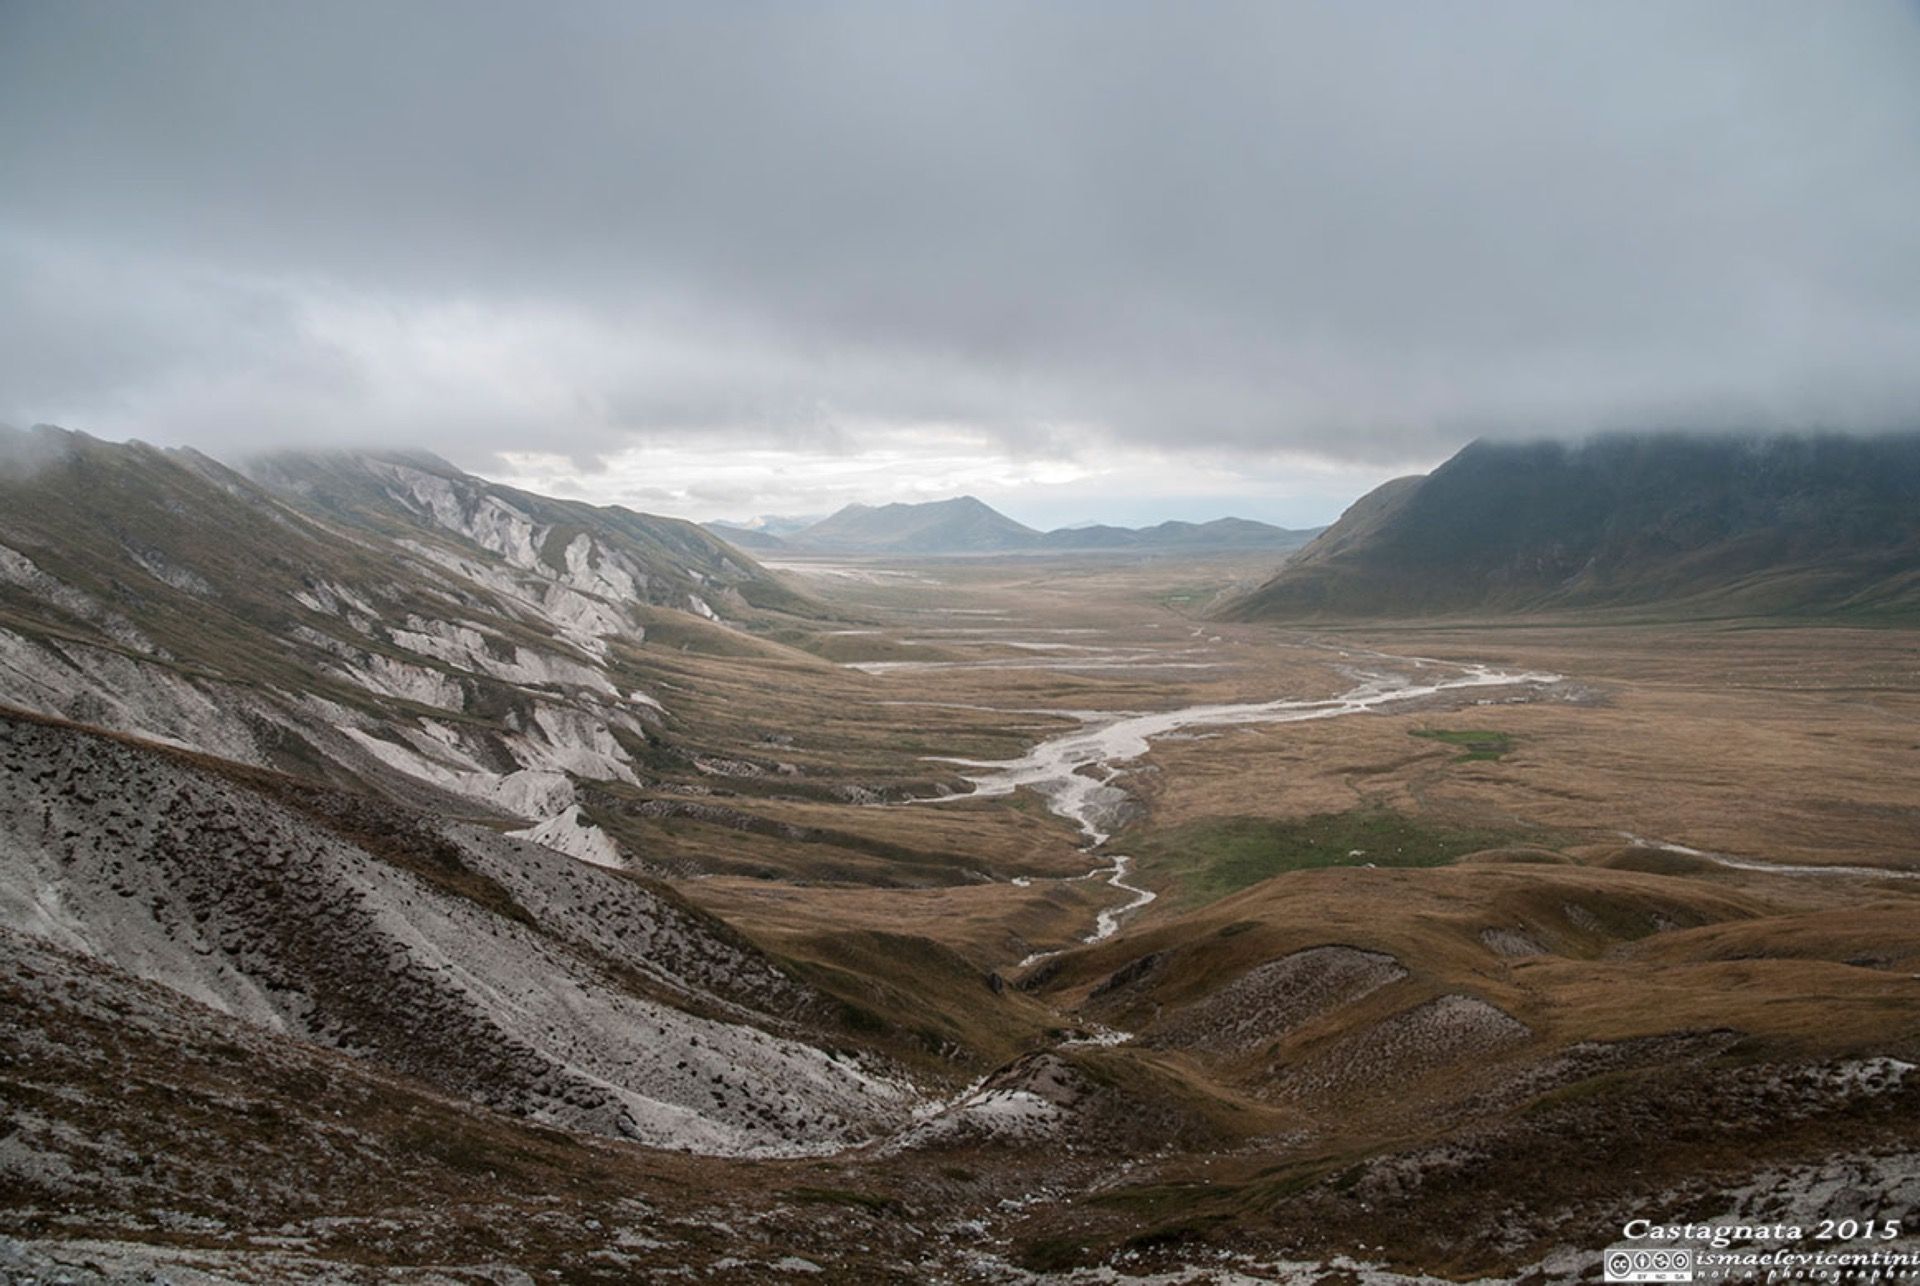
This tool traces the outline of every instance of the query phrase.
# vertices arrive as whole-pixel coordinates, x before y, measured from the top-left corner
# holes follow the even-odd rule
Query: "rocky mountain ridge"
[[[0,453],[0,699],[25,708],[195,747],[239,762],[293,772],[457,812],[543,824],[573,808],[575,779],[632,780],[631,755],[670,715],[629,662],[654,623],[739,631],[809,604],[743,555],[689,523],[533,496],[467,476],[430,457],[367,453],[272,457],[254,464],[251,479],[191,450],[167,451],[44,428],[7,435]]]

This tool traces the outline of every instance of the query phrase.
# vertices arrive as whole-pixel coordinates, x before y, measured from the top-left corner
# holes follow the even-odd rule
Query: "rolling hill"
[[[1474,442],[1428,476],[1395,479],[1364,497],[1260,588],[1221,609],[1229,619],[1274,620],[1407,617],[1623,608],[1685,616],[1838,615],[1859,619],[1909,618],[1920,611],[1920,434],[1871,438],[1654,435],[1603,436],[1582,444]]]

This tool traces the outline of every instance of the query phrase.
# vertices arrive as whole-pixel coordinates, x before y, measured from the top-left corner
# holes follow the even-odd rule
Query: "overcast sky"
[[[752,3],[231,3],[0,0],[0,419],[201,446],[224,458],[290,443],[414,444],[523,485],[701,518],[975,492],[1028,522],[1244,515],[1321,523],[1375,481],[1436,462],[1476,435],[1575,435],[1609,427],[1878,428],[1920,425],[1920,12],[1913,3],[1552,3]]]

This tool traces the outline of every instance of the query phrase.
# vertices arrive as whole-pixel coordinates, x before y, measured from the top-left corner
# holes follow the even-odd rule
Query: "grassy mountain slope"
[[[1428,477],[1396,479],[1365,497],[1262,587],[1223,609],[1234,620],[1412,616],[1633,606],[1691,615],[1797,613],[1908,617],[1920,611],[1920,438],[1761,437],[1609,436],[1578,445],[1473,443]]]
[[[43,712],[174,741],[245,762],[483,815],[553,818],[571,806],[574,780],[632,781],[622,738],[643,743],[670,714],[631,663],[652,628],[685,640],[709,635],[763,651],[782,650],[746,631],[819,609],[692,524],[539,497],[482,482],[427,457],[347,454],[278,457],[257,467],[258,483],[201,455],[42,429],[0,437],[0,699]]]
[[[708,531],[723,541],[739,549],[763,553],[780,551],[787,548],[787,542],[777,535],[754,528],[716,521],[700,524]]]

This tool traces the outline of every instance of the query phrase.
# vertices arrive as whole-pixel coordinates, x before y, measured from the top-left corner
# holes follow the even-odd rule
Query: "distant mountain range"
[[[1657,434],[1602,437],[1580,445],[1473,443],[1430,475],[1395,479],[1366,495],[1259,589],[1222,609],[1229,618],[1285,620],[1527,612],[1632,606],[1676,615],[1835,614],[1869,618],[1920,615],[1920,435],[1873,437],[1721,437]]]
[[[1140,529],[1088,524],[1042,532],[1017,522],[970,495],[942,501],[871,506],[854,503],[825,518],[803,524],[761,519],[756,526],[718,522],[705,524],[710,531],[749,550],[881,555],[894,554],[968,554],[1010,552],[1070,552],[1255,549],[1282,551],[1301,547],[1320,530],[1292,530],[1246,519],[1224,518],[1205,523],[1171,521]]]

